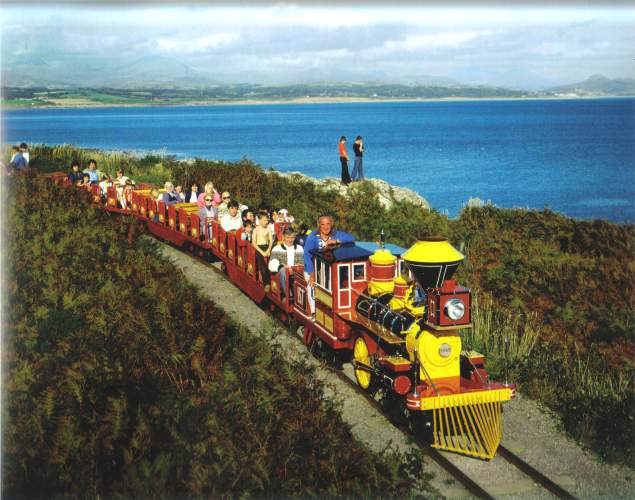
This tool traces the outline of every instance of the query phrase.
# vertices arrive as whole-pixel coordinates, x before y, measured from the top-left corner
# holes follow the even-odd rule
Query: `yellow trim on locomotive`
[[[466,257],[457,250],[446,240],[441,241],[418,241],[403,254],[402,258],[406,261],[410,261],[418,263],[428,263],[433,264],[437,263],[460,262]]]
[[[420,363],[424,366],[428,375],[432,380],[444,378],[456,377],[460,377],[460,366],[461,338],[458,336],[437,336],[425,330],[420,335],[418,339],[418,347],[417,352]],[[421,380],[426,380],[426,376],[423,369],[421,369]]]
[[[394,297],[389,301],[388,305],[392,310],[397,311],[403,310],[405,307],[405,294],[403,298]],[[401,275],[394,279],[394,285],[399,285],[403,286],[407,285],[407,280]]]
[[[371,278],[368,284],[368,293],[372,296],[376,296],[388,293],[393,293],[394,289],[394,266],[397,259],[387,248],[379,248],[368,258],[371,266]],[[376,273],[382,268],[390,268],[390,279],[382,280],[376,277]]]
[[[423,398],[420,399],[420,410],[432,412],[433,448],[445,450],[485,459],[492,459],[495,455],[502,438],[502,402],[511,400],[512,388],[503,388],[475,392]]]

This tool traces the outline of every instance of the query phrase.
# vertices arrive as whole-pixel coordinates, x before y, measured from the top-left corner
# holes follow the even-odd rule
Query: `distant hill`
[[[219,83],[211,75],[197,71],[177,59],[159,56],[149,56],[141,58],[123,56],[115,61],[109,58],[73,56],[72,62],[63,57],[47,60],[33,58],[9,60],[3,64],[3,85],[10,87],[90,88],[106,87],[123,89],[150,88],[197,88],[214,86]]]
[[[597,95],[626,96],[635,96],[635,79],[629,78],[624,78],[610,79],[602,75],[592,75],[584,81],[567,85],[552,87],[547,90],[547,92],[555,94]]]

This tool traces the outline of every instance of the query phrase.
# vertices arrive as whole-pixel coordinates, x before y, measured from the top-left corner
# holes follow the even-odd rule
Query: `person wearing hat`
[[[348,168],[348,162],[349,158],[346,149],[346,136],[341,136],[339,141],[338,148],[341,165],[341,184],[348,185],[351,181],[351,180]]]

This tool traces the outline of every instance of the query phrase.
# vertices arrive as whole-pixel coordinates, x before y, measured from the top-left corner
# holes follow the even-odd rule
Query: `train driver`
[[[323,215],[317,220],[318,228],[312,232],[306,239],[304,247],[304,273],[310,289],[308,294],[308,299],[312,315],[315,310],[315,303],[313,289],[315,281],[315,277],[313,261],[311,250],[320,249],[327,247],[333,247],[340,244],[354,242],[355,238],[353,235],[336,229],[332,217],[327,215]]]

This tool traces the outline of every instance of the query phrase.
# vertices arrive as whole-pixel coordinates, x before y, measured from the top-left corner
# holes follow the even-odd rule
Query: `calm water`
[[[3,113],[4,141],[55,144],[71,143],[78,146],[139,151],[162,151],[179,157],[235,160],[247,156],[263,166],[285,171],[298,171],[316,177],[339,176],[337,142],[340,135],[347,135],[350,157],[354,138],[358,134],[365,138],[366,152],[364,163],[366,176],[382,178],[392,184],[409,187],[428,199],[434,208],[455,216],[471,195],[504,207],[549,208],[577,218],[604,218],[618,222],[635,222],[635,98],[612,98],[587,100],[434,102],[424,103],[376,103],[289,105],[238,105],[192,107],[8,110]]]

